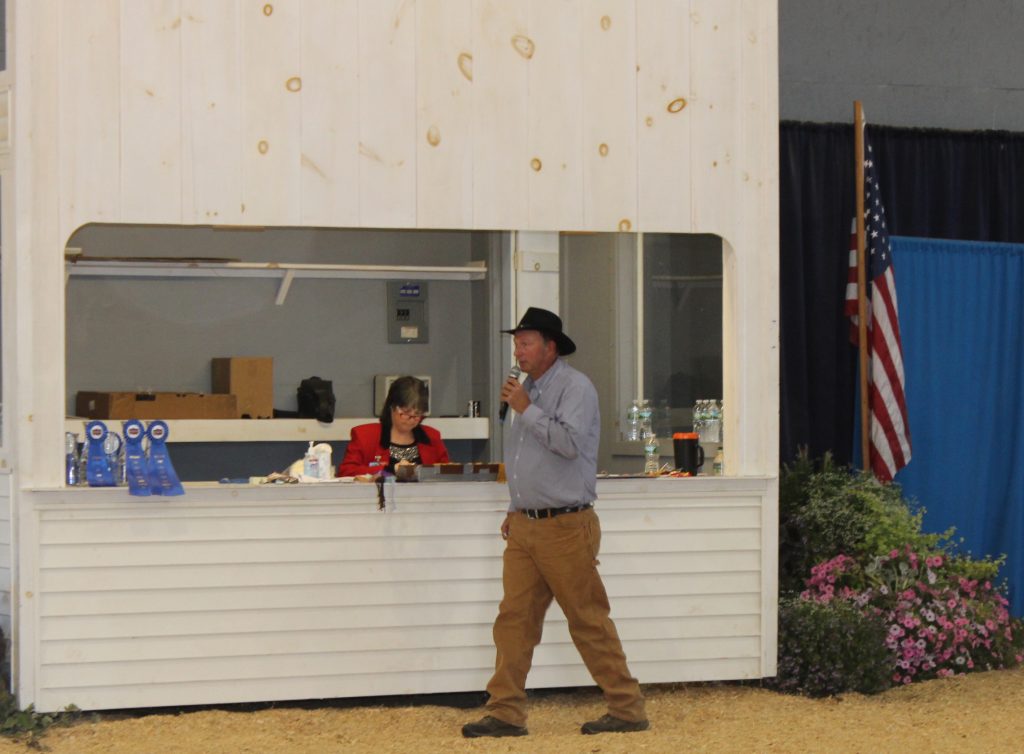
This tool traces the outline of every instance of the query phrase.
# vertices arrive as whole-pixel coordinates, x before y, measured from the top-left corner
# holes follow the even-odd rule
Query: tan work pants
[[[512,514],[503,562],[504,596],[492,631],[497,651],[495,673],[486,687],[490,697],[487,707],[488,714],[510,724],[524,726],[527,715],[525,686],[534,651],[541,639],[544,616],[553,598],[557,601],[566,617],[570,634],[589,672],[604,694],[610,715],[629,721],[646,720],[643,697],[637,680],[631,676],[616,628],[610,617],[610,604],[597,568],[601,534],[597,514],[592,509],[534,521],[521,514]]]

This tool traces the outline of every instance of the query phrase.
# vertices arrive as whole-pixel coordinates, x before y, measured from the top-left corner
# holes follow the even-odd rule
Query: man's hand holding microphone
[[[501,389],[501,404],[499,410],[499,420],[504,423],[509,407],[521,414],[531,403],[527,393],[519,381],[521,371],[518,365],[514,365]]]

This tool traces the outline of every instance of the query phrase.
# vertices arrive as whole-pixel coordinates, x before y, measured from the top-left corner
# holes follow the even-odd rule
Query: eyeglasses
[[[424,418],[424,414],[418,413],[408,412],[399,408],[395,408],[398,415],[407,420],[411,420],[420,421]]]

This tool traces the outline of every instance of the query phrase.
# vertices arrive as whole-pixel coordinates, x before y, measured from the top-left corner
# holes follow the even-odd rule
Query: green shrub
[[[779,651],[777,677],[766,682],[769,687],[783,691],[804,693],[813,696],[826,696],[848,691],[870,694],[889,688],[895,656],[886,646],[887,626],[876,617],[866,615],[848,603],[837,601],[824,604],[795,597],[785,597],[779,603]]]
[[[838,467],[827,453],[817,468],[803,451],[791,467],[784,467],[780,484],[780,592],[792,595],[802,590],[811,567],[838,554],[845,554],[863,562],[873,556],[909,545],[918,553],[931,554],[948,550],[952,530],[939,534],[928,534],[921,531],[924,509],[903,499],[899,485],[881,485],[871,474]]]

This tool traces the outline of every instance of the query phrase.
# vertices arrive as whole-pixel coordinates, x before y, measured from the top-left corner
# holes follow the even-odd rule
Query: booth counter
[[[501,521],[509,500],[504,483],[395,484],[381,512],[375,484],[245,485],[191,484],[182,498],[132,498],[122,489],[37,490],[21,494],[22,568],[17,588],[23,619],[35,628],[30,641],[20,641],[20,687],[30,691],[38,710],[119,708],[482,690],[494,666],[491,625],[501,596]],[[777,481],[771,477],[681,479],[599,479],[597,509],[603,528],[601,568],[632,671],[642,683],[755,678],[774,674]],[[561,611],[553,605],[528,683],[535,688],[593,684],[570,640]]]

